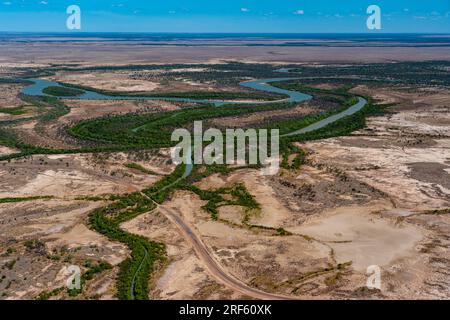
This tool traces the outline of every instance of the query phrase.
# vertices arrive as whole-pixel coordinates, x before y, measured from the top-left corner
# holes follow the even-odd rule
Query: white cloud
[[[13,3],[9,2],[3,2],[4,5],[10,5]]]
[[[304,10],[300,9],[295,11],[294,10],[294,14],[299,15],[303,15],[304,14]]]
[[[40,4],[45,5],[49,4],[48,3],[47,1],[40,1]]]
[[[241,12],[248,12],[251,10],[247,8],[241,8],[241,10],[240,8]]]

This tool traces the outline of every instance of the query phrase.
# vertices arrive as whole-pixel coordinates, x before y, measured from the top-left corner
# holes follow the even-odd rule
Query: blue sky
[[[67,7],[74,4],[82,9],[82,31],[89,32],[225,32],[307,33],[328,32],[368,32],[366,25],[366,10],[369,5],[376,4],[382,8],[382,32],[429,32],[450,33],[450,0],[222,0],[89,0],[0,0],[0,31],[49,31],[62,32],[66,31]]]

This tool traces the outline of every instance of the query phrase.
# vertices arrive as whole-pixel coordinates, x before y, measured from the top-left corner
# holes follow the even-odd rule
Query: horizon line
[[[0,33],[15,33],[40,34],[44,33],[61,34],[71,34],[75,35],[84,34],[123,34],[193,34],[191,35],[200,34],[223,35],[241,35],[245,34],[254,35],[317,35],[323,34],[330,35],[336,34],[341,35],[349,34],[348,35],[356,34],[371,35],[400,35],[404,34],[409,35],[425,35],[429,34],[436,35],[450,35],[450,32],[182,32],[160,31],[90,31],[16,31],[0,30]]]

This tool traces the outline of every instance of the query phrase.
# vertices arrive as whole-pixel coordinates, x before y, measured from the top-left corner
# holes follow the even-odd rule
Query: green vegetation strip
[[[21,115],[26,113],[26,110],[24,110],[24,107],[20,106],[21,107],[4,108],[0,108],[0,113],[8,114],[13,115]]]
[[[35,196],[33,197],[25,197],[7,198],[2,198],[0,199],[0,203],[11,203],[22,202],[40,200],[49,200],[55,197],[51,196]]]
[[[72,97],[79,96],[85,93],[84,92],[84,91],[72,88],[63,87],[57,86],[51,86],[43,89],[43,93],[53,96],[58,97]]]
[[[131,251],[130,257],[121,263],[118,278],[118,298],[124,300],[144,300],[148,299],[148,280],[151,273],[154,270],[156,262],[165,260],[165,247],[163,244],[151,241],[144,237],[132,234],[125,231],[120,228],[121,224],[132,219],[140,214],[151,211],[156,208],[154,201],[161,203],[165,201],[172,190],[176,187],[176,183],[182,176],[184,172],[184,166],[178,166],[173,173],[159,181],[153,186],[145,190],[141,193],[135,193],[109,198],[114,202],[105,207],[97,209],[91,214],[89,220],[91,228],[112,240],[121,242],[127,245]]]
[[[128,163],[124,165],[124,166],[128,168],[137,170],[143,173],[151,175],[159,175],[153,171],[146,168],[141,165],[140,165],[136,163]]]

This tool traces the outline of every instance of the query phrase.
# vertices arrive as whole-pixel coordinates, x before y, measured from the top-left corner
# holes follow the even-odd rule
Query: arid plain
[[[391,44],[380,48],[343,46],[329,47],[282,47],[275,43],[251,47],[221,40],[226,46],[204,43],[200,46],[151,45],[111,43],[96,39],[70,42],[54,41],[0,42],[0,178],[0,299],[120,299],[127,283],[125,262],[140,258],[127,243],[96,227],[92,219],[93,212],[121,201],[129,194],[151,199],[147,209],[132,213],[107,211],[117,229],[163,247],[151,253],[147,246],[145,259],[149,259],[147,274],[136,268],[129,298],[138,298],[141,291],[150,299],[449,299],[450,278],[450,65],[448,47],[417,47]],[[245,167],[220,169],[198,166],[187,184],[171,189],[162,201],[147,189],[176,174],[176,165],[171,162],[169,146],[155,147],[144,137],[132,145],[118,136],[115,130],[100,139],[96,121],[108,128],[114,122],[119,132],[145,125],[161,114],[185,114],[198,107],[195,103],[162,100],[129,99],[88,100],[71,97],[52,100],[26,97],[22,92],[30,78],[50,80],[84,90],[132,95],[219,97],[252,105],[267,99],[275,102],[269,107],[239,114],[221,114],[204,120],[209,126],[221,128],[261,128],[274,123],[302,125],[302,119],[337,112],[352,96],[368,97],[373,108],[363,114],[363,126],[343,122],[344,130],[334,127],[315,137],[292,142],[295,151],[285,155],[287,163],[275,176],[263,176],[257,168]],[[280,87],[311,93],[314,99],[290,106],[277,105],[278,95],[256,92],[238,85],[242,81],[275,77],[296,79],[279,83]],[[70,265],[79,265],[83,273],[82,289],[76,292],[65,289]],[[377,265],[381,271],[381,289],[367,289],[367,267]],[[165,124],[164,129],[170,132],[178,126],[191,128],[192,122]],[[292,165],[296,156],[303,159],[298,166]],[[132,210],[140,205],[134,203],[123,210]]]

